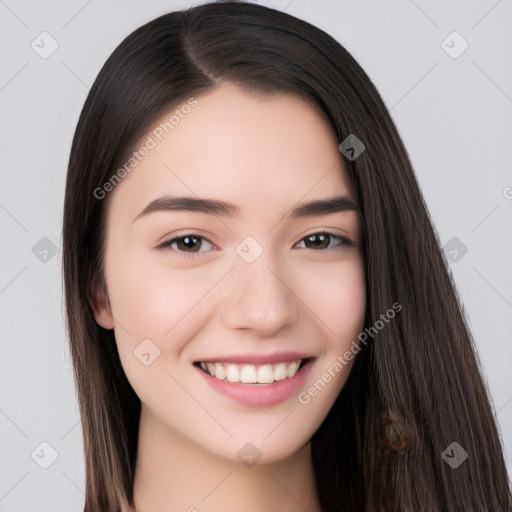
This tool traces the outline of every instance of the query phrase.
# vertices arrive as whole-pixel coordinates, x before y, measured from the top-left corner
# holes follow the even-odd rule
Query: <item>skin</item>
[[[100,296],[94,317],[102,327],[114,330],[123,370],[142,403],[134,495],[138,512],[194,511],[320,511],[311,461],[310,439],[333,405],[348,376],[353,360],[337,373],[307,405],[299,403],[296,393],[279,404],[263,407],[242,405],[216,392],[205,383],[192,363],[203,358],[242,353],[270,353],[293,349],[317,357],[302,390],[307,390],[345,352],[362,329],[366,303],[363,260],[359,241],[361,229],[360,213],[352,210],[286,220],[286,213],[299,203],[339,195],[356,199],[346,174],[336,138],[320,111],[295,95],[257,96],[226,82],[213,90],[196,98],[199,104],[115,187],[107,218],[104,263],[107,297]],[[232,218],[187,211],[159,211],[136,217],[153,200],[166,195],[221,199],[239,206],[240,214]],[[256,260],[248,264],[235,250],[247,236],[252,236],[264,250]],[[147,367],[133,353],[143,339],[151,339],[161,354]],[[238,459],[237,452],[250,441],[263,456],[254,466],[246,466]],[[356,242],[354,246],[343,246],[335,236],[324,244],[307,242],[306,236],[327,230]],[[187,234],[203,236],[191,249],[177,241],[165,249],[155,248],[159,243]]]

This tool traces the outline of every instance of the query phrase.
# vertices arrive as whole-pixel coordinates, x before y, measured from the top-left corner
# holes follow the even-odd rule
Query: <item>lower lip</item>
[[[251,406],[269,406],[281,403],[300,390],[310,371],[314,361],[308,361],[293,377],[278,381],[272,384],[252,384],[232,383],[226,380],[220,380],[208,374],[200,368],[196,367],[209,386],[221,394],[241,404]]]

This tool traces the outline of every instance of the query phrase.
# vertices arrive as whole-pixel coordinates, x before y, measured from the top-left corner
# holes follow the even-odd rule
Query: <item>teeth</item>
[[[274,373],[272,367],[272,365],[268,364],[264,364],[266,365],[259,366],[257,370],[257,382],[266,384],[271,383],[274,381]]]
[[[257,379],[256,368],[254,365],[245,365],[241,367],[240,374],[240,382],[245,383],[257,383]]]
[[[210,372],[211,374],[216,376],[219,379],[224,380],[226,377],[226,372],[223,365],[220,363],[216,363],[215,366],[215,371]]]
[[[230,363],[222,363],[218,362],[214,363],[207,363],[203,362],[199,364],[208,374],[220,380],[227,380],[234,383],[255,384],[267,384],[293,377],[297,372],[302,361],[301,359],[290,363],[264,364],[263,365],[243,364],[239,365]]]
[[[274,369],[274,380],[278,381],[283,380],[287,377],[286,366],[285,364],[280,364],[275,368]]]
[[[287,377],[292,377],[297,371],[300,364],[300,361],[293,361],[287,369]]]
[[[226,377],[229,382],[239,382],[239,374],[240,374],[238,366],[233,364],[229,364],[226,370]],[[217,375],[212,375],[215,376]]]

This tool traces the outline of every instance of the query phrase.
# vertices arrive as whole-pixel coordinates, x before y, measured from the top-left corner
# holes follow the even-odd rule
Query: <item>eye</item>
[[[341,246],[354,246],[355,242],[345,237],[337,235],[328,231],[322,231],[324,232],[313,233],[303,238],[300,242],[305,242],[307,248],[311,248],[317,250],[330,249]],[[336,241],[334,240],[338,240],[338,243],[332,244],[331,242]],[[307,244],[311,244],[313,247],[308,247]]]
[[[180,257],[185,257],[192,258],[196,253],[207,252],[195,250],[203,245],[202,241],[213,246],[213,243],[204,237],[197,234],[190,233],[169,239],[156,247],[159,249],[171,248],[179,253]]]
[[[170,239],[158,245],[156,249],[165,249],[170,248],[177,252],[180,257],[193,258],[198,254],[203,253],[208,251],[208,247],[204,250],[195,250],[203,247],[204,242],[212,248],[214,244],[210,240],[198,234],[192,233],[188,233]],[[299,243],[305,242],[306,248],[320,250],[331,249],[342,246],[355,246],[355,242],[345,237],[326,231],[306,235]],[[332,242],[337,240],[339,242],[334,244]]]

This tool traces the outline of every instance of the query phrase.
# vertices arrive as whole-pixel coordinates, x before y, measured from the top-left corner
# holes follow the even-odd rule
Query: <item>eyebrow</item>
[[[183,211],[196,212],[231,218],[236,217],[240,212],[240,208],[233,204],[219,200],[189,197],[164,196],[150,202],[137,216],[134,221],[153,212],[170,211]],[[359,207],[352,199],[346,196],[339,196],[331,198],[318,200],[314,200],[300,204],[291,209],[286,218],[297,218],[313,216],[320,216],[345,211],[358,211]]]

